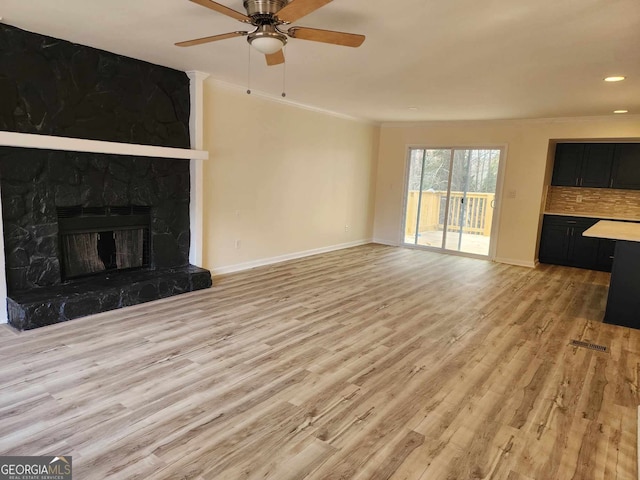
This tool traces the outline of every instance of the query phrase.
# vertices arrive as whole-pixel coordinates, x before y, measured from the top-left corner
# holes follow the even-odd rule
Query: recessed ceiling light
[[[612,113],[617,114],[621,114],[628,113],[628,110],[620,109],[621,110],[616,110]]]
[[[407,108],[411,111],[418,111],[418,108],[416,107],[409,107]]]
[[[609,76],[604,79],[604,81],[609,82],[618,82],[622,81],[626,79],[626,77],[622,76]]]

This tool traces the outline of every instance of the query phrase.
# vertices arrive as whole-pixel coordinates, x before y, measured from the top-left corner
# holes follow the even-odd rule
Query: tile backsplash
[[[549,213],[570,214],[609,218],[616,218],[634,220],[640,220],[640,191],[603,188],[591,188],[550,186],[547,195],[545,212]],[[577,202],[579,195],[582,201]]]

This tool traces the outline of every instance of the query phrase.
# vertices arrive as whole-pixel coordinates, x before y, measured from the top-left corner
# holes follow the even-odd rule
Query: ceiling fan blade
[[[272,54],[265,54],[267,65],[272,66],[284,63],[285,61],[283,50],[282,49],[277,52]]]
[[[190,0],[192,2],[213,10],[238,20],[246,23],[250,23],[250,18],[245,15],[230,8],[215,2],[211,0]]]
[[[333,0],[291,0],[288,4],[277,12],[277,16],[282,22],[290,23],[309,14],[332,1]]]
[[[185,47],[193,46],[216,41],[240,36],[244,36],[248,34],[248,32],[241,31],[233,32],[200,38],[187,41],[179,42],[175,44],[176,46]]]
[[[292,27],[287,32],[292,38],[308,40],[332,44],[351,47],[359,47],[364,41],[366,37],[362,35],[325,30],[303,27]]]

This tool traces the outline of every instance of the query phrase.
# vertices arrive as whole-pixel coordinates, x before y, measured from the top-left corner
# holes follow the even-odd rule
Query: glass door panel
[[[500,150],[456,149],[453,156],[449,208],[449,219],[446,229],[446,242],[445,249],[480,255],[489,255],[491,230],[493,218],[493,210],[495,206],[495,194],[499,161],[500,157]]]
[[[407,195],[406,201],[404,243],[410,244],[442,248],[443,242],[448,184],[449,172],[451,160],[451,151],[439,149],[412,149],[410,153]]]

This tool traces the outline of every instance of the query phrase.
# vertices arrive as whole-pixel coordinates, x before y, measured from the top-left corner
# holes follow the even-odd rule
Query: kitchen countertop
[[[640,224],[634,223],[614,221],[605,220],[601,220],[583,233],[583,236],[636,242],[640,242]]]

